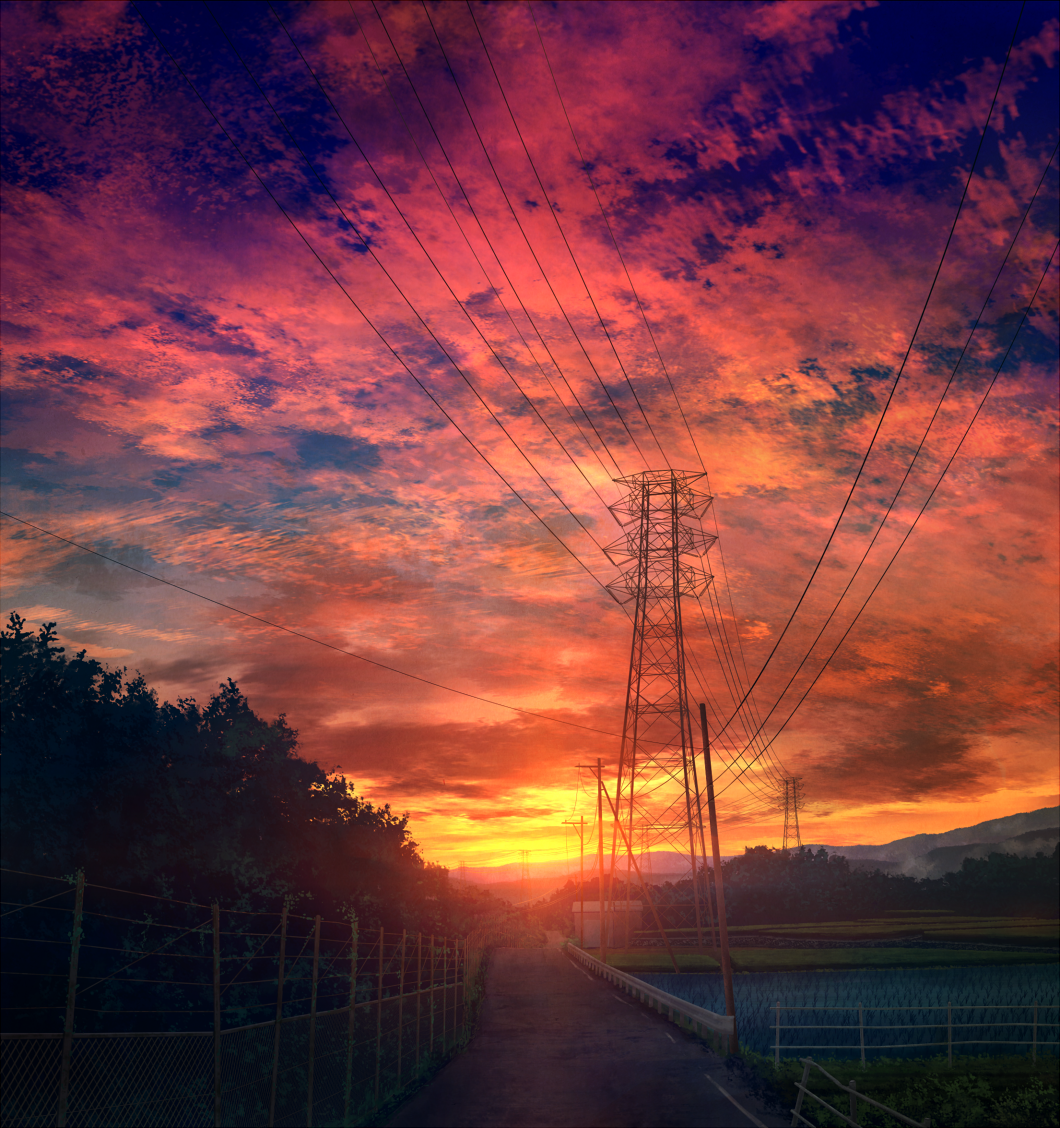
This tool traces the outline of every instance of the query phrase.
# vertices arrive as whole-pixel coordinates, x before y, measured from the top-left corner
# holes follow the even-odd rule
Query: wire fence
[[[355,1125],[370,1117],[463,1045],[470,1031],[489,948],[516,942],[499,924],[460,938],[359,930],[356,917],[344,922],[296,915],[286,904],[280,913],[240,912],[90,885],[80,873],[74,882],[5,870],[0,941],[3,1024],[0,1058],[0,1120],[6,1126]]]
[[[945,1050],[951,1067],[954,1048],[967,1053],[967,1047],[995,1046],[1028,1052],[1035,1062],[1041,1052],[1057,1054],[1060,1006],[1033,1002],[1029,1004],[895,1007],[827,1007],[783,1006],[778,999],[775,1007],[774,1036],[774,1063],[778,1065],[785,1051],[822,1050],[830,1053],[859,1052],[862,1065],[866,1063],[866,1053],[887,1050],[920,1053]],[[824,1012],[837,1018],[824,1024],[810,1021],[810,1016]],[[791,1037],[815,1036],[816,1044],[792,1043]],[[781,1018],[789,1016],[795,1020],[784,1024]]]

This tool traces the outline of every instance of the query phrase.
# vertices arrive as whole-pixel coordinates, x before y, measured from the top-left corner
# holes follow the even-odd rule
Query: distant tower
[[[797,848],[802,847],[798,815],[798,811],[804,804],[802,777],[790,776],[783,779],[778,787],[778,796],[784,812],[783,837],[783,851],[788,851],[792,844]]]
[[[529,858],[530,850],[521,850],[520,902],[528,905],[532,898]]]
[[[467,881],[467,865],[465,861],[461,860],[458,864],[458,879],[460,883],[466,885]]]

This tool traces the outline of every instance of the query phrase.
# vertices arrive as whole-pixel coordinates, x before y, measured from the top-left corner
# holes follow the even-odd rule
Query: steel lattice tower
[[[782,779],[782,801],[784,814],[783,841],[782,849],[786,852],[790,847],[790,843],[793,839],[797,848],[801,848],[801,832],[799,827],[798,812],[803,805],[803,798],[802,777],[791,776]]]
[[[614,564],[625,565],[623,574],[607,587],[619,603],[636,603],[615,807],[615,827],[612,848],[612,878],[616,851],[630,853],[629,869],[635,869],[633,854],[660,848],[687,856],[693,881],[697,931],[702,944],[702,921],[699,871],[707,855],[686,678],[681,596],[702,594],[712,580],[701,559],[716,538],[702,529],[701,521],[713,498],[693,487],[706,474],[669,470],[645,472],[615,480],[628,487],[626,499],[609,508],[627,532],[605,550]]]

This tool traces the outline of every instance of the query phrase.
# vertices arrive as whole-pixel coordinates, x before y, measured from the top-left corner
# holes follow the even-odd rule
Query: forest
[[[964,860],[961,869],[937,879],[918,879],[908,875],[853,869],[843,855],[805,849],[788,852],[759,844],[721,864],[728,922],[732,925],[785,924],[865,919],[893,910],[945,910],[963,914],[1055,918],[1060,914],[1060,845],[1049,856],[1042,853],[1030,858],[1000,853]],[[691,924],[692,882],[688,880],[652,886],[653,898],[666,927],[682,928]],[[571,904],[581,897],[573,879],[534,910],[548,927],[569,927]],[[605,895],[618,900],[641,897],[636,883],[627,893],[625,883],[617,878],[609,895],[605,880]],[[586,882],[585,899],[594,901],[599,896],[596,878]],[[700,878],[709,882],[709,870]]]
[[[234,680],[225,681],[205,705],[188,698],[162,703],[141,675],[108,668],[82,651],[69,656],[57,642],[54,622],[31,632],[16,612],[0,635],[2,650],[2,866],[57,877],[83,869],[94,883],[248,910],[276,911],[285,898],[295,909],[343,919],[353,910],[363,927],[460,935],[488,904],[489,897],[472,889],[450,887],[445,868],[426,862],[411,835],[407,816],[362,799],[350,781],[298,756],[298,735],[282,715],[269,721],[256,714]]]

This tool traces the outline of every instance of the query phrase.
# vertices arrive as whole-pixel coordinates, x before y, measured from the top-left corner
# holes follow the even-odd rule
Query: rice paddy
[[[781,1056],[860,1055],[859,1005],[867,1056],[918,1057],[946,1053],[951,1040],[954,1054],[1030,1054],[1034,1042],[1038,1054],[1057,1055],[1060,990],[1060,970],[1055,961],[1047,966],[1030,965],[837,971],[764,972],[734,976],[734,989],[741,1044],[758,1053],[772,1054],[776,1044],[776,1006],[805,1009],[781,1010]],[[725,1013],[721,974],[645,974],[637,976],[655,987],[717,1013]]]

